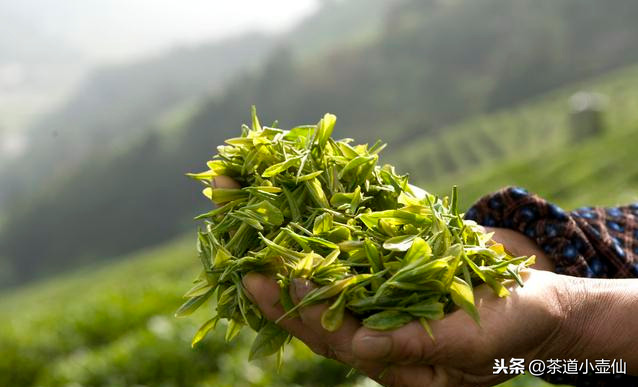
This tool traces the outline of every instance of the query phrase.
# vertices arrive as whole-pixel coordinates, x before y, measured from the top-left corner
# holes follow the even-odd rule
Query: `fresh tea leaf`
[[[254,108],[251,112],[251,127],[243,125],[240,136],[226,140],[202,173],[187,174],[205,186],[203,192],[211,201],[222,205],[199,216],[203,223],[197,234],[197,257],[204,268],[186,295],[189,299],[176,311],[178,316],[188,315],[200,307],[212,294],[216,294],[215,316],[199,329],[192,342],[197,344],[222,318],[227,320],[226,340],[232,340],[245,325],[259,332],[250,353],[251,359],[277,353],[279,361],[289,335],[264,317],[247,296],[241,282],[246,273],[256,272],[275,277],[279,286],[280,302],[285,311],[284,319],[302,307],[323,302],[330,305],[321,316],[322,327],[330,331],[338,330],[346,313],[352,313],[368,327],[382,330],[395,329],[417,319],[431,337],[428,321],[440,319],[457,305],[479,323],[478,311],[474,303],[473,289],[478,286],[490,286],[501,298],[509,293],[503,282],[513,280],[523,285],[520,270],[533,264],[533,258],[513,257],[474,222],[460,218],[458,190],[454,187],[450,198],[440,198],[410,183],[407,175],[398,174],[392,165],[379,165],[379,153],[384,146],[379,140],[372,146],[354,143],[352,139],[334,140],[336,116],[327,113],[316,125],[301,125],[288,130],[262,126]],[[295,306],[290,295],[290,284],[296,278],[303,278],[317,285]],[[215,188],[213,178],[224,175],[236,179],[242,188]]]
[[[384,331],[397,329],[403,326],[413,320],[413,316],[408,313],[395,310],[387,310],[371,315],[363,320],[363,325],[368,328],[378,330]]]
[[[287,339],[289,334],[277,325],[271,322],[264,325],[258,333],[251,347],[249,355],[249,360],[259,359],[276,353],[283,345]]]

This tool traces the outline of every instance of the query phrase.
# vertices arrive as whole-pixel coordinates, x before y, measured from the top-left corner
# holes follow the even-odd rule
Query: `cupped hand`
[[[499,298],[485,285],[475,288],[475,297],[482,323],[478,326],[465,312],[458,310],[437,321],[430,321],[434,339],[432,340],[421,325],[415,321],[393,331],[377,331],[363,327],[358,319],[346,314],[342,327],[335,332],[328,332],[321,327],[321,315],[328,305],[321,304],[299,309],[298,316],[282,319],[280,325],[320,355],[335,359],[363,372],[385,386],[489,386],[500,382],[513,375],[494,374],[495,359],[523,358],[527,361],[559,356],[559,349],[565,345],[563,335],[563,312],[561,307],[559,291],[562,276],[536,270],[528,270],[523,273],[525,287],[510,286],[511,295],[506,298]],[[243,285],[267,318],[275,321],[285,312],[278,302],[280,288],[274,280],[263,275],[252,273],[244,277]],[[293,301],[297,302],[314,287],[312,283],[297,278],[291,288]]]
[[[560,291],[564,277],[540,270],[525,270],[523,274],[525,286],[521,288],[512,283],[508,287],[512,295],[500,299],[485,285],[475,288],[475,299],[481,318],[480,327],[463,311],[457,310],[439,321],[430,321],[434,341],[417,321],[393,331],[377,331],[363,327],[358,319],[346,314],[341,328],[335,332],[328,332],[321,326],[321,315],[328,305],[322,304],[301,308],[298,315],[281,320],[279,324],[318,354],[335,359],[363,372],[385,386],[487,386],[501,382],[512,375],[494,374],[495,361],[499,359],[522,358],[527,360],[556,357],[565,340],[563,336],[563,314]],[[243,283],[249,295],[269,320],[276,321],[285,313],[279,301],[280,288],[273,279],[260,274],[252,273],[245,276]],[[513,230],[486,228],[486,232],[495,232],[493,239],[501,243],[514,255],[537,255],[536,269],[551,270],[554,266],[544,253],[532,240]],[[291,297],[296,304],[315,286],[311,282],[297,278],[291,287]],[[239,186],[233,179],[218,176],[213,183],[218,188],[235,188]]]

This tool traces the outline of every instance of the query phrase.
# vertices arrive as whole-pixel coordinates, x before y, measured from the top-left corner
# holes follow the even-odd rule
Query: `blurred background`
[[[281,127],[316,123],[326,111],[338,115],[335,137],[352,137],[358,142],[388,141],[382,160],[411,175],[412,181],[430,191],[445,195],[458,184],[464,209],[482,195],[506,185],[520,185],[569,209],[582,206],[619,204],[638,201],[638,27],[638,2],[629,0],[304,0],[212,2],[208,1],[126,0],[0,0],[0,316],[0,386],[375,386],[362,376],[345,377],[349,370],[316,356],[296,342],[287,352],[283,369],[277,374],[273,360],[247,362],[249,331],[230,345],[216,332],[193,350],[189,344],[196,327],[207,319],[209,310],[181,320],[171,317],[200,267],[195,252],[195,216],[211,207],[184,173],[200,171],[224,139],[237,135],[255,103],[263,123],[278,120]],[[525,377],[509,382],[509,386],[541,385],[539,380]]]

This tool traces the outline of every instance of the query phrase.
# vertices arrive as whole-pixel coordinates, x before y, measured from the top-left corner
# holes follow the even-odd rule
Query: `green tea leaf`
[[[429,223],[425,216],[402,210],[384,210],[386,211],[381,211],[362,214],[358,217],[368,228],[372,228],[376,227],[378,222],[382,219],[391,224],[399,225],[408,224],[419,225],[425,223]]]
[[[404,262],[409,263],[413,262],[419,259],[428,258],[432,256],[432,250],[427,242],[420,237],[416,237],[407,251],[404,257]]]
[[[283,346],[289,335],[288,333],[277,325],[271,322],[269,322],[261,328],[251,347],[249,355],[249,360],[253,360],[265,357],[274,354]]]
[[[384,249],[394,251],[406,251],[410,248],[417,237],[416,235],[401,235],[403,236],[398,236],[387,239],[383,244]]]
[[[303,125],[287,130],[262,125],[253,107],[251,114],[251,128],[243,124],[240,136],[226,140],[201,173],[187,174],[205,185],[203,193],[213,202],[224,204],[197,217],[203,223],[197,234],[197,258],[203,266],[177,315],[188,315],[202,305],[211,294],[216,294],[215,317],[202,325],[192,342],[199,342],[214,326],[218,318],[227,320],[226,340],[232,340],[245,324],[259,333],[251,351],[251,359],[277,353],[279,362],[289,335],[267,320],[245,292],[241,281],[247,273],[256,272],[275,277],[279,287],[280,303],[285,311],[283,318],[295,313],[301,307],[321,303],[331,304],[320,317],[325,330],[336,331],[342,325],[345,314],[351,312],[367,326],[377,329],[395,329],[416,319],[432,337],[428,322],[442,318],[458,306],[479,322],[478,311],[474,303],[473,289],[485,283],[500,297],[510,294],[504,282],[512,280],[524,285],[519,271],[532,264],[534,258],[514,257],[475,222],[462,219],[459,212],[458,189],[453,187],[451,197],[440,198],[409,183],[408,175],[399,175],[393,166],[379,164],[379,152],[385,145],[378,140],[374,145],[357,144],[351,139],[332,139],[336,117],[328,113],[315,125]],[[303,278],[317,285],[298,304],[294,305],[289,289],[294,278]],[[215,188],[213,179],[219,175],[235,179],[242,188]]]
[[[346,227],[338,226],[324,235],[325,239],[337,243],[347,241],[351,239],[351,234],[350,230]]]
[[[467,312],[474,320],[478,325],[480,322],[480,318],[476,307],[474,301],[474,296],[471,288],[465,281],[455,276],[450,288],[450,294],[452,299],[455,304]]]
[[[216,316],[207,321],[201,326],[199,328],[195,334],[193,338],[191,343],[191,347],[193,347],[205,338],[209,331],[215,328],[219,320],[220,319]]]
[[[297,200],[289,190],[284,187],[283,186],[283,191],[287,201],[289,207],[291,212],[291,216],[293,221],[296,221],[301,218],[301,210]]]
[[[340,328],[342,324],[345,311],[345,298],[346,292],[341,292],[339,296],[335,302],[327,309],[322,313],[321,320],[321,324],[323,328],[330,332],[335,332]]]
[[[252,129],[255,131],[259,131],[262,129],[257,115],[256,107],[253,105],[251,108],[252,125]]]
[[[305,175],[299,175],[295,178],[295,182],[297,183],[307,181],[319,176],[323,174],[323,170],[319,170]]]
[[[371,315],[363,320],[363,325],[368,328],[382,331],[398,329],[413,320],[413,316],[408,313],[392,310],[387,310]]]
[[[285,140],[289,140],[304,139],[309,138],[316,129],[316,125],[303,125],[294,128],[286,132],[284,136]]]
[[[443,318],[444,314],[444,304],[440,302],[424,302],[422,303],[414,304],[401,309],[406,312],[407,312],[416,317],[425,318],[429,320],[437,320]]]
[[[335,296],[348,287],[356,283],[364,280],[370,278],[370,275],[366,274],[359,274],[339,280],[330,285],[315,289],[309,292],[301,301],[298,305],[307,305],[321,301]]]
[[[301,157],[295,157],[297,158],[292,158],[277,164],[273,165],[269,167],[262,173],[262,177],[266,177],[266,178],[275,176],[288,169],[294,166],[299,166],[301,162]]]
[[[332,214],[328,213],[324,213],[315,218],[313,229],[313,234],[318,234],[331,231],[333,227],[333,218]]]
[[[242,323],[236,320],[231,318],[229,320],[227,328],[225,337],[225,341],[228,342],[232,341],[239,333],[243,325]]]
[[[281,225],[284,221],[284,217],[280,209],[276,207],[269,202],[264,200],[255,204],[243,207],[243,211],[247,212],[251,214],[261,223],[270,225],[277,226]]]
[[[175,313],[175,317],[183,317],[192,314],[196,310],[209,298],[213,291],[212,289],[203,294],[192,297],[182,305],[180,307]]]
[[[383,264],[378,250],[370,240],[366,239],[364,243],[364,249],[369,262],[370,262],[372,272],[380,272],[383,268]]]
[[[189,298],[206,294],[208,291],[212,290],[213,284],[211,284],[206,281],[202,281],[197,284],[190,289],[184,296],[184,297]]]
[[[213,201],[213,202],[220,203],[230,202],[235,200],[242,199],[248,196],[248,193],[240,189],[224,188],[215,188],[207,187],[202,191],[204,195]]]
[[[368,164],[372,162],[376,163],[378,156],[376,155],[371,156],[358,156],[350,161],[348,163],[341,171],[339,174],[339,179],[343,178],[344,175],[352,171],[357,171],[355,170],[365,164]]]
[[[335,125],[336,121],[336,116],[332,114],[326,113],[320,121],[318,125],[317,142],[320,148],[323,149],[331,135]]]
[[[320,207],[325,208],[329,208],[330,206],[322,187],[321,184],[317,178],[313,178],[303,182],[307,188],[310,195],[314,202]]]

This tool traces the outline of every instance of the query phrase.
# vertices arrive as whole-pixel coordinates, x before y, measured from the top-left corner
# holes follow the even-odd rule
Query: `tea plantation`
[[[109,265],[80,268],[71,274],[0,293],[0,386],[362,386],[375,384],[363,376],[346,376],[349,370],[335,362],[318,357],[296,341],[286,351],[283,366],[278,373],[275,359],[248,362],[248,349],[254,334],[246,331],[230,344],[224,342],[221,328],[192,350],[189,341],[200,323],[206,320],[206,308],[187,319],[177,319],[172,316],[199,267],[195,254],[193,234],[157,247],[146,249]],[[634,161],[638,142],[638,115],[634,110],[638,102],[638,66],[559,91],[509,110],[475,118],[447,129],[436,139],[417,139],[411,144],[388,153],[388,160],[397,164],[399,171],[410,170],[414,182],[435,192],[447,193],[453,184],[459,184],[463,205],[467,206],[481,195],[505,185],[521,185],[568,208],[595,204],[608,205],[638,200],[638,164]],[[569,125],[567,98],[577,90],[594,91],[608,96],[606,131],[599,136],[572,142]],[[507,386],[537,386],[541,380],[524,376],[508,382]]]

